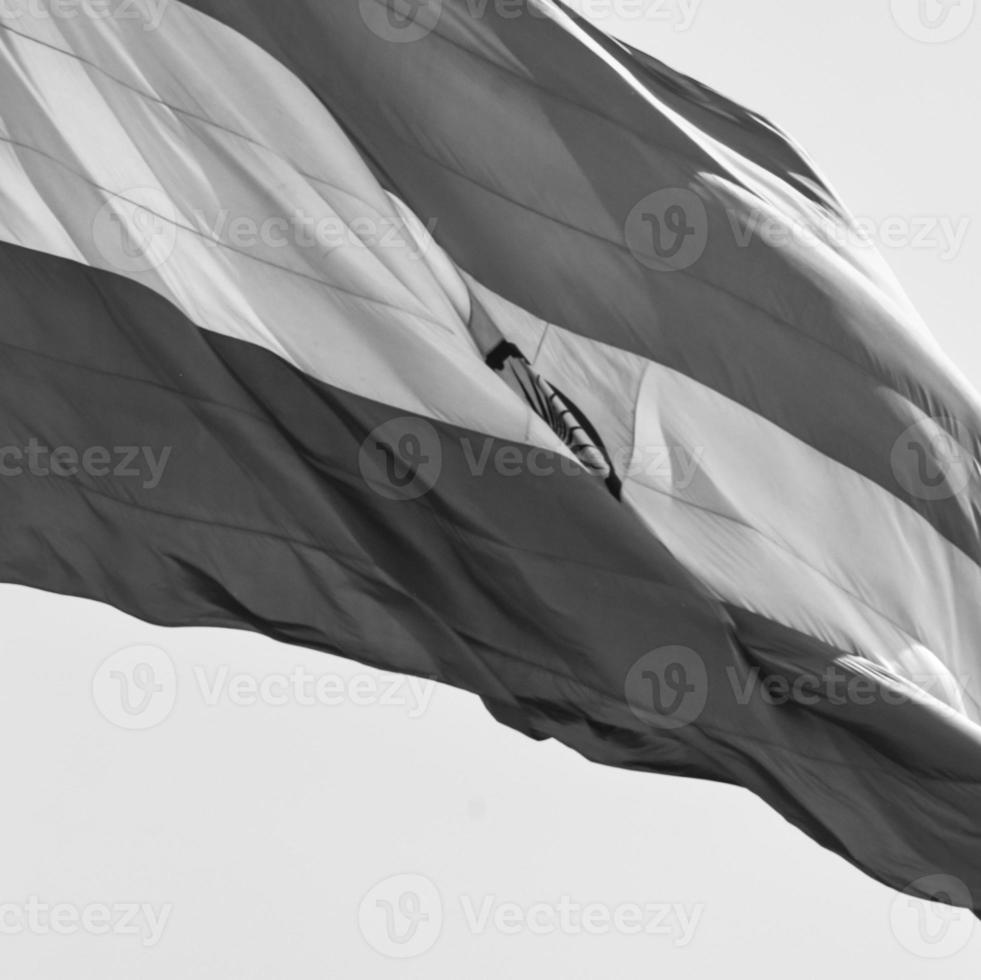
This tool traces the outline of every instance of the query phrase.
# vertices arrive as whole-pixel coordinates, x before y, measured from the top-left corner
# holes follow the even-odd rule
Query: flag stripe
[[[981,866],[973,843],[981,813],[978,728],[868,662],[741,611],[722,609],[595,479],[557,465],[564,457],[546,454],[528,466],[527,448],[401,412],[316,381],[262,347],[197,328],[158,294],[132,280],[31,250],[0,243],[0,510],[4,515],[3,579],[107,602],[154,623],[243,627],[394,670],[433,677],[480,694],[499,719],[535,737],[554,737],[602,763],[736,782],[755,791],[811,836],[889,884],[904,888],[918,876],[949,868],[981,895]],[[674,727],[661,722],[632,677],[647,655],[665,647],[684,650],[704,672],[698,686],[705,703]],[[831,665],[872,692],[870,706],[807,700],[777,705],[762,694],[761,678],[812,676]],[[398,491],[373,448],[376,438],[398,443],[392,432],[420,432],[440,461],[437,471]],[[98,472],[91,463],[72,473],[63,450],[115,452],[128,446],[172,451],[157,483],[144,465],[131,474]],[[484,449],[526,458],[516,472],[474,468]],[[30,440],[63,453],[30,461]]]
[[[489,372],[467,331],[468,287],[493,314],[498,330],[580,406],[621,461],[632,459],[626,498],[679,560],[718,596],[843,649],[856,651],[900,676],[929,677],[946,672],[954,706],[977,719],[978,681],[970,661],[981,634],[981,615],[974,601],[981,573],[895,498],[727,398],[667,367],[545,324],[458,273],[417,215],[386,196],[327,112],[287,71],[229,29],[185,7],[171,13],[153,33],[102,22],[71,21],[56,34],[52,21],[25,22],[6,32],[0,79],[13,98],[2,124],[10,143],[0,151],[11,206],[0,211],[0,236],[105,267],[132,257],[116,249],[118,229],[99,224],[107,203],[137,237],[141,213],[115,195],[142,203],[133,189],[152,187],[169,224],[148,245],[165,251],[149,269],[140,250],[128,274],[153,287],[207,327],[264,346],[322,380],[404,409],[554,449],[562,442]],[[347,231],[369,217],[400,231],[396,249],[353,240],[345,248],[298,238],[280,245],[260,234],[243,244],[235,222],[245,218],[255,226],[287,215],[300,205],[307,223],[330,219]],[[644,456],[662,451],[694,469],[682,490],[644,466]],[[263,105],[255,109],[256,89],[231,84],[237,75],[263,80]],[[221,49],[222,59],[216,87],[207,53]]]
[[[68,20],[60,45],[78,40],[88,59],[25,33],[54,31],[53,21],[19,22],[19,30],[0,29],[0,82],[6,97],[0,129],[0,238],[130,275],[179,305],[188,316],[216,331],[264,346],[321,379],[411,411],[559,449],[562,441],[484,365],[467,329],[467,291],[448,262],[435,269],[411,249],[397,210],[322,106],[286,71],[252,45],[216,23],[186,9],[170,15],[160,29],[144,36],[137,25],[120,34],[113,20]],[[216,90],[207,52],[222,46],[228,72],[264,80],[262,111],[247,110],[254,91],[232,85]],[[197,112],[175,124],[178,83]],[[321,176],[313,179],[293,162],[306,154],[319,160]],[[95,56],[109,60],[110,72],[94,71],[88,63]],[[161,97],[151,99],[142,91],[156,75]],[[130,53],[121,39],[139,38],[140,46]],[[212,123],[206,110],[229,124]]]
[[[873,249],[854,245],[856,229],[804,160],[799,161],[797,182],[780,179],[758,164],[775,132],[766,122],[743,128],[748,155],[720,143],[724,130],[703,123],[727,108],[702,94],[701,119],[681,118],[676,77],[665,99],[663,76],[574,17],[559,4],[526,2],[504,12],[492,4],[476,19],[462,0],[444,0],[432,28],[408,43],[393,43],[358,4],[292,3],[288,14],[241,0],[188,0],[188,4],[231,25],[282,60],[319,95],[389,184],[417,213],[437,220],[436,237],[457,263],[494,291],[552,323],[664,364],[718,391],[883,487],[912,507],[976,562],[980,562],[981,487],[933,500],[914,494],[894,477],[891,455],[898,439],[925,415],[941,420],[977,461],[981,415],[977,397],[937,348]],[[704,208],[704,252],[690,265],[673,272],[650,268],[651,256],[629,232],[630,221],[644,229],[642,202],[663,189],[698,199]],[[761,233],[746,234],[758,226],[789,241],[774,247]]]
[[[447,0],[435,30],[409,47],[383,40],[370,12],[384,4],[295,4],[285,12],[238,1],[228,27],[193,8],[231,17],[231,5],[165,4],[152,30],[124,19],[20,17],[0,31],[0,239],[0,300],[10,313],[0,327],[0,487],[10,548],[0,559],[4,579],[102,599],[156,622],[237,625],[476,691],[498,718],[535,737],[554,736],[600,762],[732,781],[753,789],[820,841],[893,885],[944,868],[981,887],[974,841],[981,796],[972,654],[977,645],[978,400],[944,362],[879,260],[834,238],[851,221],[819,178],[764,124],[631,54],[552,3],[522,5],[518,19]],[[613,473],[627,506],[578,463],[559,435],[580,426],[579,451],[669,449],[706,454],[688,471]],[[945,463],[939,442],[896,465],[898,439],[915,423],[954,437],[965,458],[963,487],[945,472],[935,495],[905,486],[916,465]],[[497,334],[528,382],[511,386],[485,363],[486,340]],[[812,235],[783,247],[740,238],[759,220]],[[826,673],[873,691],[865,709],[826,690]],[[677,263],[663,232],[699,253]],[[103,465],[129,447],[136,472]],[[759,680],[793,682],[782,703]],[[744,137],[727,144],[724,121],[735,114]],[[681,719],[665,693],[692,707]]]
[[[520,314],[470,280],[483,306],[507,327],[509,339],[536,353],[532,364],[561,388],[574,389],[578,405],[604,434],[604,442],[626,487],[624,496],[687,569],[724,601],[758,612],[836,647],[863,655],[902,677],[944,677],[954,707],[981,721],[976,652],[981,644],[981,571],[916,512],[866,478],[820,454],[770,422],[675,371]]]

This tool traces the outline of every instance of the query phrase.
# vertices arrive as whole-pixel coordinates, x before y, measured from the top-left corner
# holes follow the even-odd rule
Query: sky
[[[660,975],[673,978],[866,976],[964,978],[981,952],[981,926],[891,892],[814,843],[744,790],[689,780],[604,769],[553,743],[535,743],[497,724],[472,696],[227,630],[161,630],[94,603],[1,586],[0,716],[5,797],[0,813],[0,974],[13,977],[167,980],[290,978],[598,978]],[[760,0],[579,0],[573,5],[601,27],[769,117],[803,146],[851,210],[865,223],[941,345],[975,386],[981,388],[979,132],[981,25],[971,0],[946,8],[935,0],[827,0],[805,4]],[[139,663],[153,664],[164,695],[148,713],[128,714],[112,696],[116,677]]]

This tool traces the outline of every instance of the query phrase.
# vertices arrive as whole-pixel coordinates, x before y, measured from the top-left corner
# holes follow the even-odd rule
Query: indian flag
[[[882,261],[805,154],[767,120],[600,32],[554,0],[478,6],[471,0],[129,0],[109,15],[94,2],[6,0],[0,17],[0,579],[105,602],[155,624],[233,626],[476,692],[499,720],[537,739],[554,738],[602,764],[737,783],[759,795],[815,840],[897,889],[981,910],[981,498],[979,397],[945,358]],[[955,882],[940,895],[924,882]]]

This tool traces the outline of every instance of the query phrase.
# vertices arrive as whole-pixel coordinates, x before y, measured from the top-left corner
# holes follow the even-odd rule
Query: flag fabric
[[[602,764],[730,782],[752,790],[813,838],[881,881],[910,893],[981,910],[981,561],[978,396],[944,357],[874,249],[804,154],[766,120],[602,33],[553,0],[479,5],[470,0],[135,1],[110,17],[52,2],[10,2],[0,15],[0,569],[3,581],[101,600],[153,623],[237,627],[476,692],[499,720],[535,738],[555,738]]]

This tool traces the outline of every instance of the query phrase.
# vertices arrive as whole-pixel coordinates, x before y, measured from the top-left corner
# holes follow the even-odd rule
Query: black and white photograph
[[[970,980],[981,966],[981,15],[968,0],[0,0],[0,778],[0,977],[21,980],[601,980],[614,978]]]

